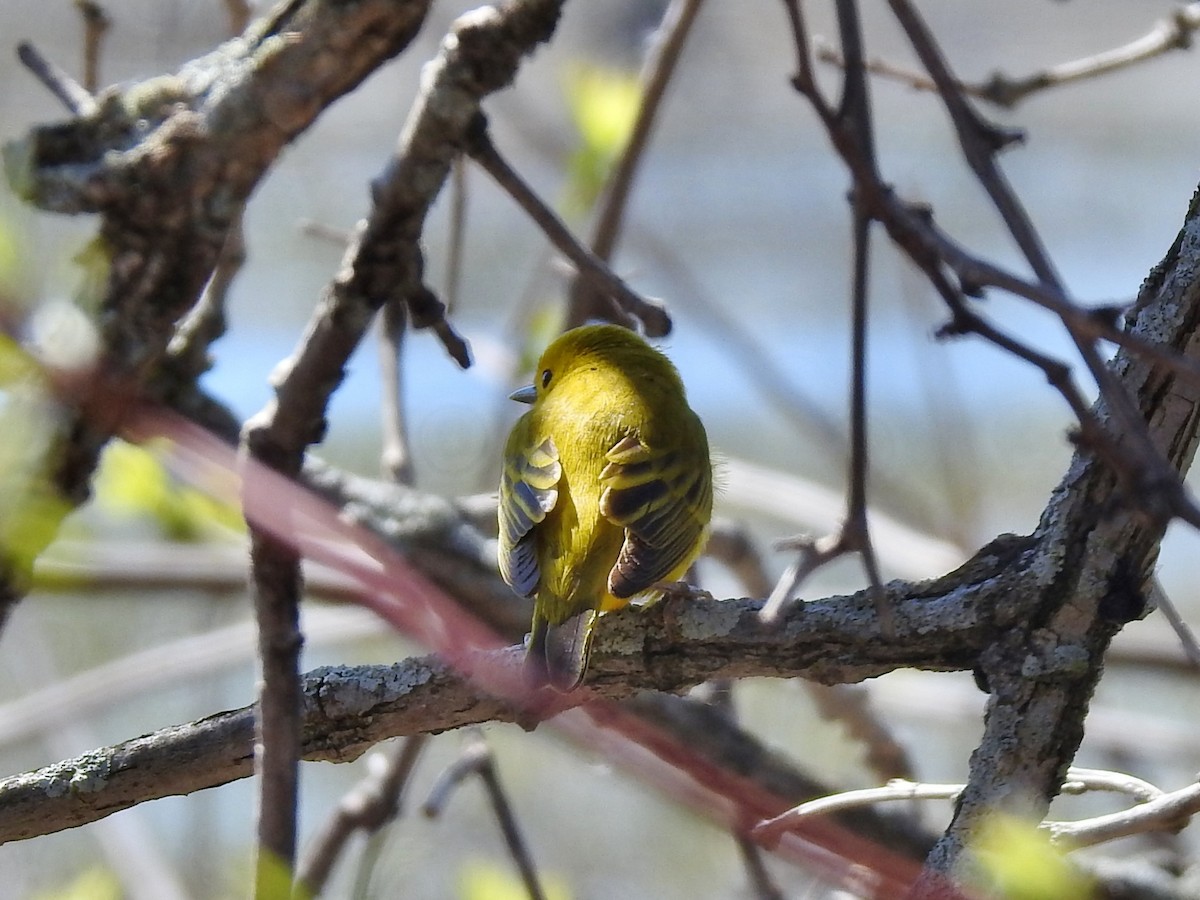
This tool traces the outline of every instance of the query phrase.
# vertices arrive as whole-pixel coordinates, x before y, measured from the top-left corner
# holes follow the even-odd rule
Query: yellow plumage
[[[507,441],[499,495],[499,564],[505,580],[518,592],[536,600],[527,659],[538,680],[564,690],[574,689],[585,673],[593,628],[599,613],[625,606],[633,597],[654,595],[656,586],[679,579],[702,550],[712,508],[712,470],[705,429],[688,405],[680,377],[668,359],[633,332],[614,325],[589,325],[566,332],[548,347],[537,366],[535,384],[514,393],[513,398],[533,405],[516,423]]]

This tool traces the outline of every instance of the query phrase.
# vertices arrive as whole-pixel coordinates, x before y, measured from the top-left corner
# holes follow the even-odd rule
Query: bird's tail
[[[587,610],[555,626],[540,616],[535,615],[526,656],[526,665],[531,681],[537,686],[548,684],[556,690],[564,693],[574,690],[582,681],[586,673],[595,621],[599,614],[594,610]]]

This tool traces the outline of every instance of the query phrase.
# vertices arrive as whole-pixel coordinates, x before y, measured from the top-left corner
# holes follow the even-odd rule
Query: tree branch
[[[1008,594],[1025,542],[1017,540],[989,548],[953,576],[919,586],[897,581],[886,588],[897,617],[898,641],[879,643],[873,603],[867,592],[798,605],[785,610],[778,627],[764,628],[758,621],[759,600],[718,600],[702,596],[666,600],[644,611],[626,610],[608,615],[596,638],[586,689],[565,699],[570,706],[589,698],[621,699],[647,689],[678,692],[715,677],[803,676],[829,683],[858,681],[901,667],[955,670],[971,667],[997,628],[990,616]],[[149,799],[187,793],[251,775],[254,708],[248,707],[161,731],[34,772],[0,781],[0,841],[19,839],[84,824]],[[510,702],[488,695],[433,657],[409,659],[391,666],[331,667],[310,672],[304,679],[303,758],[341,762],[352,761],[376,743],[389,737],[436,732],[489,721],[515,722],[520,714]],[[522,651],[518,645],[489,655],[488,663],[518,673]]]
[[[990,692],[983,740],[971,759],[969,782],[947,832],[929,857],[928,879],[917,889],[916,896],[940,897],[945,878],[962,863],[971,833],[998,809],[1040,822],[1083,736],[1083,722],[1110,640],[1125,622],[1145,614],[1145,591],[1166,523],[1113,503],[1119,486],[1114,472],[1087,449],[1080,449],[1047,506],[1034,536],[1036,547],[1029,560],[1030,588],[1041,595],[1029,617],[994,642],[979,661]],[[1144,286],[1132,328],[1182,356],[1200,359],[1200,338],[1195,325],[1200,307],[1200,286],[1194,265],[1200,250],[1200,215],[1195,197],[1178,239]],[[1200,388],[1131,351],[1121,350],[1111,365],[1112,374],[1135,401],[1155,446],[1177,472],[1189,469],[1196,449]],[[1094,410],[1102,424],[1110,415],[1102,400]]]
[[[85,501],[100,452],[117,428],[139,386],[149,380],[163,356],[177,322],[195,302],[213,270],[229,230],[244,202],[285,145],[308,127],[323,110],[410,42],[423,22],[428,0],[366,0],[357,4],[309,3],[300,17],[295,3],[282,5],[241,37],[189,63],[181,72],[109,91],[79,107],[80,116],[68,123],[42,126],[4,148],[7,174],[18,196],[44,209],[67,214],[98,213],[102,216],[96,247],[102,252],[98,312],[102,349],[94,377],[79,385],[71,411],[63,415],[45,467],[48,487],[71,508]],[[24,591],[20,572],[0,572],[0,622]]]

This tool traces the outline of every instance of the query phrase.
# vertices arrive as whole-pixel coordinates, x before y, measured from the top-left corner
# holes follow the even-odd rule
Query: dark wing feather
[[[695,555],[704,533],[711,509],[711,471],[706,448],[701,455],[693,448],[653,451],[631,434],[619,442],[605,455],[608,462],[600,476],[604,489],[601,498],[601,512],[606,518],[625,529],[625,538],[618,559],[609,576],[609,590],[617,598],[629,598],[668,578]]]
[[[507,448],[499,495],[499,566],[503,578],[519,594],[532,597],[540,580],[533,529],[554,508],[558,498],[557,485],[562,474],[557,450],[552,439],[547,438],[531,450],[524,450],[511,439]]]

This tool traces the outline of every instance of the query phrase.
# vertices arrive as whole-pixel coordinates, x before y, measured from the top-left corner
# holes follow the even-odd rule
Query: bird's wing
[[[558,498],[557,485],[561,476],[561,467],[553,440],[548,437],[532,449],[522,448],[519,440],[510,439],[506,452],[499,496],[499,565],[503,578],[519,594],[532,597],[540,580],[533,530],[555,506]],[[515,430],[512,438],[519,438]]]
[[[652,450],[631,434],[618,442],[606,455],[608,462],[599,477],[604,488],[601,498],[601,512],[609,520],[625,529],[625,538],[616,563],[610,573],[608,585],[611,593],[618,598],[631,597],[671,577],[694,557],[703,535],[711,502],[711,468],[706,459],[698,462],[692,453],[675,450]]]

